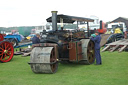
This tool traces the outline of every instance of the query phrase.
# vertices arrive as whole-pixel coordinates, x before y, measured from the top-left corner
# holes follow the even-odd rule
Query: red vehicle
[[[0,62],[8,62],[13,58],[14,50],[13,46],[10,42],[6,41],[4,41],[4,38],[5,34],[0,34]]]
[[[102,34],[105,34],[103,33],[107,32],[107,28],[105,27],[105,23],[101,21],[100,22],[100,29],[97,29],[98,32]]]

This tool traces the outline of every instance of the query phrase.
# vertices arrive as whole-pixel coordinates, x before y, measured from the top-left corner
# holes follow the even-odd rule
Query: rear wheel
[[[19,44],[18,43],[16,39],[9,39],[10,43],[14,44],[13,45],[13,47],[15,47]]]
[[[95,54],[94,51],[95,53],[94,46],[94,42],[90,41],[88,44],[87,51],[87,57],[88,55],[87,59],[88,57],[88,62],[91,63],[93,63],[95,58]]]
[[[83,60],[79,62],[82,64],[90,64],[94,63],[95,57],[95,47],[94,49],[95,45],[94,42],[89,39],[83,39],[81,40],[82,44],[82,51],[83,55],[82,53],[83,59]]]

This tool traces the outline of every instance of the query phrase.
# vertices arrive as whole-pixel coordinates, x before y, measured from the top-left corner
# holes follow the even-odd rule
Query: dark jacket
[[[35,44],[40,43],[40,39],[36,36],[35,35],[32,39],[32,44]]]
[[[95,45],[95,49],[100,49],[100,45],[101,37],[100,35],[95,36],[97,37],[92,37],[91,40],[94,41]]]

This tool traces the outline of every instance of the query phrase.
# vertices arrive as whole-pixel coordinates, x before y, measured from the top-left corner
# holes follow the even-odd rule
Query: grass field
[[[11,61],[7,63],[0,63],[0,85],[128,85],[128,52],[124,52],[120,53],[116,52],[103,52],[102,54],[101,52],[102,58],[102,62],[103,64],[98,66],[93,64],[91,65],[87,65],[69,64],[59,64],[59,67],[57,73],[53,74],[37,74],[33,73],[29,65],[27,64],[30,60],[30,56],[26,57],[16,56],[13,57],[12,61]]]

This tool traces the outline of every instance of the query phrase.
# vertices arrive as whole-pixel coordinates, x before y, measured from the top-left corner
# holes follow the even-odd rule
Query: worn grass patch
[[[128,52],[124,52],[120,53],[116,52],[103,52],[102,54],[101,52],[102,58],[102,60],[103,64],[98,66],[94,65],[95,64],[89,65],[70,64],[59,64],[59,67],[57,73],[53,74],[37,74],[33,73],[29,65],[27,64],[30,60],[30,56],[27,57],[15,56],[13,58],[10,62],[6,63],[0,63],[0,85],[128,85]]]

